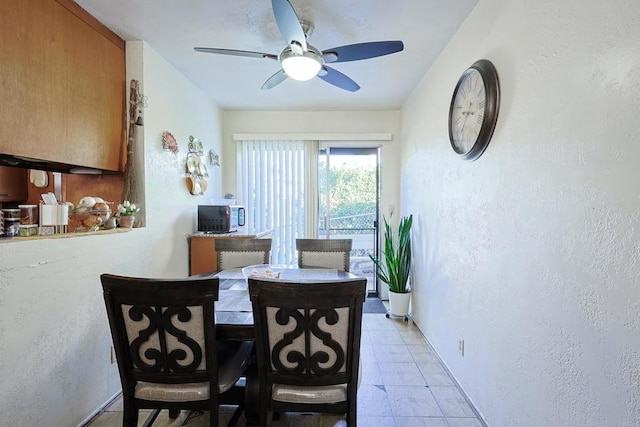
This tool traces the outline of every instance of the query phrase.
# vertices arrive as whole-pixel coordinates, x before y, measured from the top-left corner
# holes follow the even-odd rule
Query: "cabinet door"
[[[20,201],[27,200],[28,196],[27,183],[27,169],[0,166],[0,202],[13,201]]]
[[[61,163],[115,171],[124,171],[125,113],[126,86],[124,42],[71,0],[12,0],[10,6],[4,7],[0,16],[0,93],[2,100],[0,104],[0,153]]]
[[[193,235],[189,237],[190,254],[189,257],[189,274],[192,275],[203,273],[218,272],[218,254],[215,249],[215,239],[252,239],[257,238],[257,234],[225,234],[223,235],[211,235],[197,236]],[[271,233],[265,234],[263,233],[260,238],[271,238]]]
[[[190,244],[190,259],[189,274],[192,275],[217,271],[217,253],[214,245],[215,239],[211,237],[207,237],[191,236],[189,240]]]

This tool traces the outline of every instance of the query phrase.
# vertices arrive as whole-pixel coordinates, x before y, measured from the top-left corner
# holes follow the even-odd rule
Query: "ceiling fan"
[[[315,28],[311,22],[299,19],[289,0],[272,0],[272,7],[277,25],[287,44],[283,51],[279,55],[250,51],[201,47],[195,47],[194,50],[199,52],[259,58],[265,58],[280,61],[281,69],[265,81],[261,89],[271,89],[288,78],[301,81],[309,80],[317,76],[328,83],[343,89],[354,92],[360,89],[359,85],[346,75],[326,65],[328,63],[335,63],[362,60],[386,55],[402,51],[404,46],[402,41],[384,41],[360,43],[336,47],[322,51],[307,43],[307,38]]]

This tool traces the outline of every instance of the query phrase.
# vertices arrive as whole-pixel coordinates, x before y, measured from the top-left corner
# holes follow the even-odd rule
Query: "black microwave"
[[[244,207],[236,205],[199,205],[197,216],[197,231],[200,232],[217,234],[234,232],[238,231],[238,228],[245,225],[245,211]]]

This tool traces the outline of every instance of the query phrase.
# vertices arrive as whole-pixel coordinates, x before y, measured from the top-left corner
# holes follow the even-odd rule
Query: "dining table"
[[[242,268],[235,268],[212,273],[201,273],[196,276],[203,277],[213,276],[219,278],[219,296],[215,306],[216,326],[217,340],[237,340],[250,341],[254,340],[254,327],[252,309],[248,287],[248,281]],[[318,282],[337,281],[358,278],[354,274],[333,269],[319,268],[299,268],[295,266],[285,266],[279,273],[277,280],[285,282],[309,282],[310,286]],[[259,425],[258,411],[259,395],[257,367],[254,363],[247,369],[245,391],[245,417],[247,425]]]

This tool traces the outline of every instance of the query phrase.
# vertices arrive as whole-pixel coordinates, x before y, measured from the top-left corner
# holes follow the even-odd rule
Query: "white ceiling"
[[[289,79],[270,90],[260,90],[263,82],[279,69],[279,63],[274,60],[201,53],[192,50],[196,46],[245,50],[277,54],[286,46],[274,20],[270,0],[74,0],[125,40],[143,40],[216,102],[224,110],[398,110],[479,0],[290,0],[299,18],[312,21],[316,28],[307,40],[321,50],[349,44],[374,41],[403,40],[405,51],[386,56],[354,62],[332,64],[333,68],[349,76],[362,87],[358,92],[349,92],[330,85],[317,77],[307,82],[299,82]]]

